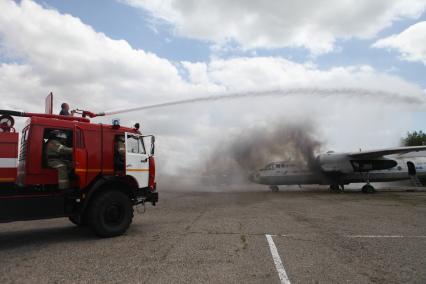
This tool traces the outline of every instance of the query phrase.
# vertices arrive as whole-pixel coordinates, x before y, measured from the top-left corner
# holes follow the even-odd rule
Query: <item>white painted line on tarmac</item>
[[[351,238],[426,238],[426,236],[420,235],[408,236],[410,235],[403,236],[405,235],[348,235],[344,237]]]
[[[278,253],[277,249],[273,240],[272,236],[268,234],[265,234],[266,238],[268,242],[274,263],[279,276],[280,280],[282,284],[290,284],[289,278],[288,277],[281,259]]]
[[[426,235],[344,235],[340,237],[349,238],[426,238]],[[272,235],[270,236],[283,237],[302,237],[307,235],[295,234],[287,234],[283,235],[277,234],[279,235]]]

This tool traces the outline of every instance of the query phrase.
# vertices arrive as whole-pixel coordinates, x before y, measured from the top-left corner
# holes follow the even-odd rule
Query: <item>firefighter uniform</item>
[[[125,156],[126,151],[125,144],[124,140],[125,141],[124,137],[121,136],[117,138],[116,145],[116,165],[118,169],[123,170],[124,170]]]
[[[51,168],[57,169],[58,173],[58,179],[59,189],[66,189],[70,188],[70,180],[68,172],[71,168],[71,161],[66,159],[66,157],[71,156],[73,151],[72,148],[66,146],[56,139],[50,139],[47,143],[46,153],[47,157],[47,165]]]
[[[117,150],[119,154],[120,159],[124,162],[125,158],[125,153],[126,151],[125,146],[124,139],[125,138],[121,139],[117,142]]]

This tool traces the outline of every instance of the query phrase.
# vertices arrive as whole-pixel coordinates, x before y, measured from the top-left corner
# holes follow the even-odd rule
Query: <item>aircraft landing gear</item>
[[[374,187],[370,184],[367,184],[362,187],[362,192],[365,193],[375,193],[376,191]]]
[[[371,185],[369,180],[370,174],[368,171],[365,176],[366,182],[367,184],[362,187],[362,192],[367,194],[368,193],[374,193],[376,192],[375,188]]]
[[[344,185],[332,184],[330,186],[330,191],[334,193],[342,193],[344,190]]]
[[[279,187],[275,185],[271,186],[268,187],[270,188],[272,192],[278,192],[279,191]]]

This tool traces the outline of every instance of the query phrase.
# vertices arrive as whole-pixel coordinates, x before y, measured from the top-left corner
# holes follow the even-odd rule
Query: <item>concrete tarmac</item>
[[[353,191],[333,195],[326,190],[300,190],[294,189],[272,192],[261,186],[238,187],[234,186],[220,190],[188,191],[163,188],[160,192],[160,201],[157,207],[148,206],[145,214],[136,214],[130,229],[124,236],[108,239],[98,239],[86,228],[78,228],[64,218],[58,219],[0,224],[0,283],[219,283],[281,283],[265,234],[270,234],[290,283],[426,283],[426,191],[383,191],[368,195]]]

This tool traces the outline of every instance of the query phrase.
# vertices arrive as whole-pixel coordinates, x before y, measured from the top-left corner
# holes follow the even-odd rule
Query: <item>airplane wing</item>
[[[379,158],[383,156],[385,156],[395,154],[402,154],[412,152],[426,151],[426,146],[411,146],[409,147],[400,147],[384,149],[379,150],[365,151],[348,153],[348,156],[352,158],[364,159]]]

